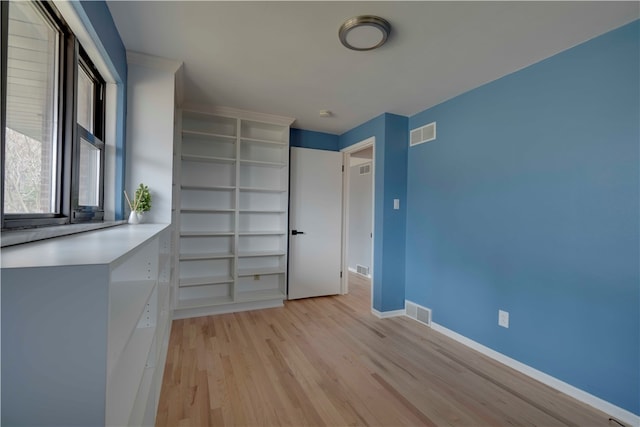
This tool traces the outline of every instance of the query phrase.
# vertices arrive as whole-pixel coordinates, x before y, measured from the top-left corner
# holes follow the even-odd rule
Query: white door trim
[[[342,266],[341,293],[344,294],[348,293],[348,258],[349,206],[349,192],[350,158],[351,154],[366,148],[371,147],[373,152],[371,169],[372,189],[372,227],[375,227],[375,159],[376,155],[375,142],[375,136],[373,136],[340,150],[343,154],[343,166],[344,170],[343,177],[343,196],[342,237]],[[371,292],[371,307],[373,307],[374,267],[374,263],[373,250],[375,242],[375,234],[373,234],[372,241],[371,267],[370,274],[372,287]]]

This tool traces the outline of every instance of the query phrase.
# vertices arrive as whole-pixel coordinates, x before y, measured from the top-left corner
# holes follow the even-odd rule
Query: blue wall
[[[291,128],[290,133],[290,146],[297,147],[323,150],[334,151],[339,151],[339,136],[332,134],[320,132]]]
[[[373,275],[373,307],[380,312],[404,309],[405,268],[406,184],[408,118],[391,114],[383,114],[341,135],[339,140],[340,150],[374,136],[375,140],[374,224]],[[400,210],[393,210],[393,202],[396,198],[401,200]]]
[[[434,321],[471,339],[632,412],[640,415],[639,143],[640,139],[639,20],[409,118],[409,129],[437,121],[437,140],[408,149],[408,210],[406,232],[406,298],[433,310]],[[510,329],[497,326],[497,309],[510,311]]]
[[[124,219],[124,202],[123,198],[125,165],[126,115],[127,66],[126,57],[126,50],[118,32],[109,9],[104,1],[80,1],[71,3],[99,50],[116,81],[117,88],[116,141],[116,160],[115,205],[116,219]]]

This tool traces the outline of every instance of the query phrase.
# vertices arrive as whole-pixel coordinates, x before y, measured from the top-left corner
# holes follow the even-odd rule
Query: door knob
[[[300,231],[294,229],[294,230],[291,231],[291,234],[295,236],[296,235],[301,234],[305,234],[304,232]]]

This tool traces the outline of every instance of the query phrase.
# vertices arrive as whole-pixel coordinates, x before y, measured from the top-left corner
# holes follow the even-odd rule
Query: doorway
[[[343,189],[343,236],[342,240],[343,268],[346,274],[343,274],[341,286],[343,294],[348,292],[349,275],[354,274],[361,278],[366,278],[373,288],[373,256],[374,238],[373,227],[374,223],[375,143],[375,137],[371,137],[342,150],[344,170]]]

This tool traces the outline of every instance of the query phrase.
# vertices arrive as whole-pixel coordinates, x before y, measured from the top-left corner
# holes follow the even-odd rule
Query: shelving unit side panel
[[[159,264],[159,238],[156,236],[151,240],[136,248],[132,253],[128,254],[126,259],[122,261],[119,265],[112,269],[111,274],[111,282],[146,280],[153,280],[157,279]]]
[[[2,425],[104,425],[105,410],[109,286],[109,271],[106,265],[32,268],[6,268],[1,271],[2,289],[1,313],[2,327]]]
[[[130,344],[126,346],[123,355],[116,366],[107,386],[105,419],[104,424],[111,426],[122,426],[129,425],[129,421],[145,369],[145,364],[154,338],[155,328],[137,328]]]

